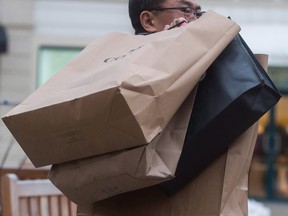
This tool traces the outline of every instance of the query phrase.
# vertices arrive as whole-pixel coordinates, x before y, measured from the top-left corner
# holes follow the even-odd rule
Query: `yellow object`
[[[275,114],[276,124],[284,127],[288,127],[288,97],[282,97],[278,103],[275,107]],[[259,132],[259,133],[263,133],[263,132],[265,128],[269,122],[270,114],[270,112],[268,112],[260,119]]]

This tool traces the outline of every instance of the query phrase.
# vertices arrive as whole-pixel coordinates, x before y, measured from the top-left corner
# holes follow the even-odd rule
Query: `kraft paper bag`
[[[189,120],[191,114],[197,86],[191,93],[178,110],[160,136],[156,137],[152,142],[144,146],[122,151],[84,159],[53,165],[48,176],[52,183],[73,202],[79,205],[83,204],[92,203],[123,193],[158,184],[169,179],[173,178],[182,149]]]
[[[37,167],[69,161],[145,145],[151,142],[165,127],[206,70],[221,52],[241,29],[236,23],[225,17],[210,10],[198,20],[180,28],[144,36],[140,35],[130,35],[119,33],[111,33],[89,45],[74,59],[20,104],[4,116],[3,121],[25,152],[33,164]]]
[[[229,148],[226,153],[219,158],[206,169],[195,179],[175,194],[169,197],[157,187],[151,187],[115,196],[111,198],[97,202],[91,205],[86,205],[78,206],[77,215],[82,216],[172,216],[248,216],[248,210],[247,204],[248,200],[248,174],[255,145],[258,132],[258,121],[241,135]]]
[[[258,121],[230,145],[226,153],[216,160],[197,177],[176,194],[169,196],[156,186],[124,194],[90,205],[83,205],[78,207],[77,215],[88,216],[111,216],[115,215],[119,216],[123,215],[127,216],[132,215],[162,216],[166,215],[197,216],[213,216],[217,215],[226,216],[248,216],[248,175],[255,146],[258,133]],[[268,68],[268,55],[262,54],[254,54],[266,72]]]

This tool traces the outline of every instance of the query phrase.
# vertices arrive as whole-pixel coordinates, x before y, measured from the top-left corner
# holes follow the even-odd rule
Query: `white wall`
[[[130,21],[128,15],[128,7],[126,3],[118,3],[90,1],[65,1],[61,0],[55,1],[35,1],[35,33],[38,34],[61,35],[73,37],[82,36],[94,37],[104,35],[112,31],[131,33]]]
[[[269,54],[269,64],[277,66],[288,66],[288,1],[278,0],[257,0],[251,1],[245,0],[237,1],[233,0],[227,1],[210,1],[198,0],[204,3],[204,9],[212,9],[224,15],[229,16],[239,24],[241,28],[241,34],[254,53],[264,53]]]
[[[94,38],[98,36],[102,36],[112,31],[116,31],[128,33],[133,33],[128,15],[127,1],[107,1],[70,1],[60,0],[56,1],[43,0],[35,2],[35,34],[66,36],[70,38],[84,37],[89,38]],[[197,0],[201,3],[204,10],[212,9],[226,16],[230,16],[234,20],[242,27],[241,34],[255,53],[267,53],[270,57],[270,65],[288,66],[288,2],[279,0],[265,0],[243,1],[224,0],[220,1],[214,0]]]
[[[33,0],[0,0],[0,23],[5,27],[8,38],[8,52],[4,54],[0,54],[0,102],[6,99],[9,99],[13,102],[17,102],[28,96],[32,86],[29,85],[30,79],[31,60],[32,56],[31,52],[33,31]],[[0,119],[0,166],[3,161],[5,152],[9,149],[11,139],[11,135]],[[14,143],[11,148],[12,156],[7,158],[5,165],[11,167],[19,165],[25,156],[19,146],[13,142]],[[2,117],[12,106],[0,106],[0,116]]]

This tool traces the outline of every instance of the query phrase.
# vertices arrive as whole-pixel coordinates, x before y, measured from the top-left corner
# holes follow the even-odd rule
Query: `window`
[[[78,55],[83,48],[77,47],[61,47],[41,46],[38,51],[37,66],[36,85],[37,87],[41,85],[49,79],[52,75],[58,71],[66,64],[70,61],[77,55]]]

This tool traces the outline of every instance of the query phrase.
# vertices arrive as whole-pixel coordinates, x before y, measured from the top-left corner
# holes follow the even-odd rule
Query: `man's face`
[[[156,11],[156,18],[155,25],[156,31],[161,31],[164,29],[165,25],[169,25],[176,19],[181,18],[185,18],[185,14],[181,10],[177,10],[173,9],[174,10],[170,10]],[[196,0],[167,0],[159,6],[161,6],[161,8],[174,8],[189,7],[197,10],[201,10],[201,7],[197,4]]]

